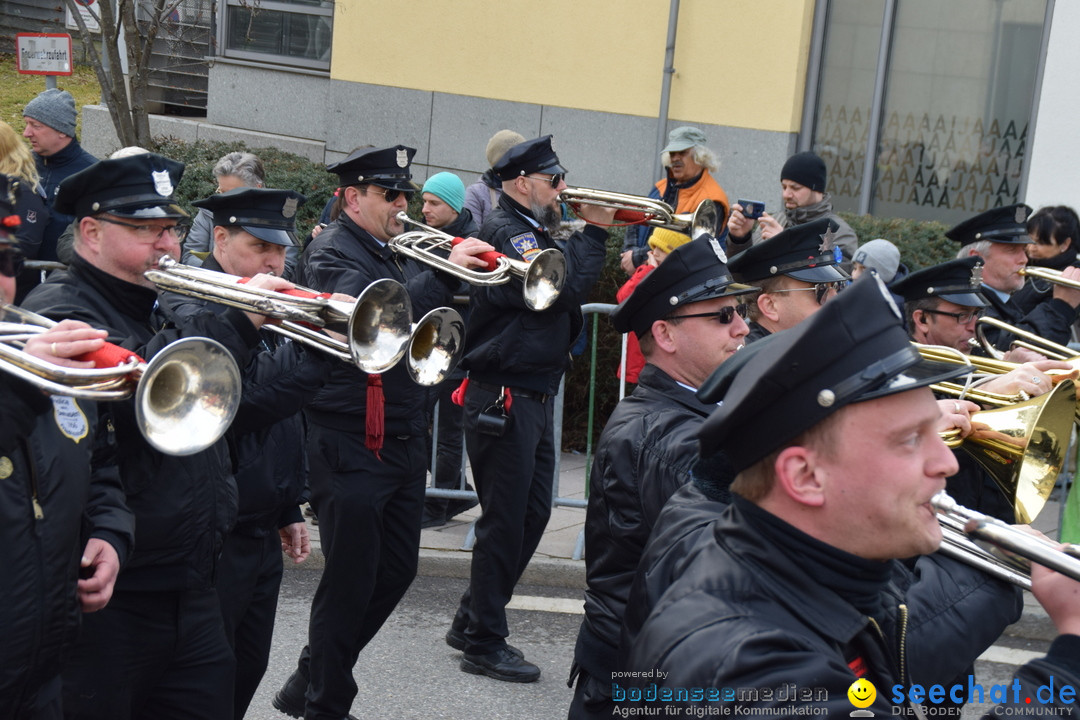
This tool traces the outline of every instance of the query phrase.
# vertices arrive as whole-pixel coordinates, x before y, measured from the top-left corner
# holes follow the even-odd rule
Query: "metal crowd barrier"
[[[555,447],[560,449],[555,455],[552,507],[567,507],[585,509],[587,504],[593,447],[592,440],[597,420],[595,415],[597,377],[597,350],[600,317],[608,315],[618,306],[606,303],[590,303],[582,306],[582,313],[592,322],[585,325],[591,328],[589,348],[590,374],[588,391],[589,397],[587,424],[585,499],[560,496],[560,483],[565,385],[565,375],[553,403]],[[434,487],[438,452],[438,406],[436,406],[433,424],[432,450],[430,472],[430,482],[425,491],[425,498],[444,498],[452,500],[478,500],[475,490],[465,490],[467,456],[463,439],[461,471],[458,489],[443,489]],[[623,335],[620,365],[619,398],[625,395],[625,383],[621,378],[625,376],[626,351],[626,339]],[[475,542],[475,521],[472,522],[462,545],[462,550],[471,550]],[[573,559],[581,560],[584,553],[584,531],[582,529],[575,544]]]

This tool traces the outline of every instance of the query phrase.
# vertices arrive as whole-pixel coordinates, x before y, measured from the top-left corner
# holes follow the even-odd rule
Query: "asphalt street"
[[[565,684],[580,620],[581,589],[524,584],[518,588],[514,605],[543,609],[510,609],[511,642],[543,669],[539,683],[514,685],[460,672],[458,665],[461,654],[445,645],[443,637],[466,581],[460,578],[420,576],[381,632],[361,655],[354,673],[359,691],[351,712],[360,719],[383,720],[445,718],[460,720],[553,720],[565,717],[572,693]],[[305,640],[310,604],[321,570],[316,563],[309,568],[298,567],[286,569],[269,669],[247,715],[247,720],[283,720],[286,716],[273,709],[270,698],[290,674]],[[1016,666],[1044,652],[1055,633],[1049,621],[1029,596],[1023,620],[1015,625],[976,664],[976,681],[988,688],[993,684],[1007,684]],[[980,706],[968,707],[963,717],[978,717]]]

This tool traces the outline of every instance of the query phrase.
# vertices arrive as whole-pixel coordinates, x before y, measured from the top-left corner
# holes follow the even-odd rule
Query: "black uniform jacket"
[[[700,403],[692,391],[680,385],[655,365],[645,364],[634,392],[615,407],[600,437],[590,479],[590,491],[585,533],[587,578],[583,632],[578,641],[578,662],[596,678],[615,668],[621,626],[633,578],[655,520],[669,497],[689,479],[698,454],[697,430],[716,406]]]
[[[877,688],[877,698],[871,709],[880,717],[892,715],[892,687],[951,683],[1021,612],[1020,592],[973,569],[936,555],[919,558],[911,571],[902,562],[891,562],[890,579],[879,589],[880,612],[872,619],[790,557],[788,552],[748,522],[747,512],[764,513],[738,497],[712,521],[691,502],[683,502],[691,517],[677,510],[661,517],[650,543],[630,605],[647,602],[653,606],[631,611],[647,618],[628,651],[624,666],[631,671],[661,670],[668,675],[656,684],[670,687],[757,689],[790,687],[824,689],[828,700],[802,703],[828,707],[828,717],[846,716],[853,709],[846,692],[858,673]],[[1030,689],[1028,696],[1054,672],[1061,683],[1070,673],[1042,659],[1027,664],[1019,671],[1020,683]],[[743,698],[742,705],[790,707],[776,692],[773,697]]]
[[[304,250],[297,271],[297,283],[322,292],[340,292],[356,297],[375,280],[390,278],[405,285],[412,303],[414,323],[432,309],[450,305],[457,279],[396,253],[360,228],[347,214],[343,213]],[[309,420],[318,424],[363,434],[365,430],[367,375],[348,362],[334,365],[329,379],[305,411]],[[428,414],[434,402],[433,394],[426,388],[411,382],[404,360],[382,374],[386,436],[422,436],[427,433]]]
[[[304,447],[305,430],[301,409],[323,385],[332,369],[342,361],[329,354],[290,340],[269,330],[262,330],[262,342],[243,371],[243,390],[237,415],[227,433],[239,495],[239,515],[234,532],[260,537],[275,533],[277,529],[302,520],[299,508],[305,497],[307,462]],[[180,316],[199,314],[205,307],[224,314],[227,306],[167,293],[161,298]],[[223,272],[215,257],[210,254],[203,263],[203,269]]]
[[[52,401],[37,388],[5,374],[0,374],[0,530],[10,551],[5,562],[4,587],[0,597],[0,709],[20,708],[20,692],[35,692],[46,681],[58,675],[67,650],[73,644],[79,627],[81,612],[76,595],[80,558],[88,538],[104,539],[115,548],[122,565],[130,552],[134,531],[134,518],[126,507],[120,482],[114,468],[91,473],[92,430],[95,417],[94,403],[58,396]]]
[[[1036,304],[1028,313],[1011,298],[1006,303],[993,291],[985,290],[983,294],[990,304],[985,315],[996,318],[1058,344],[1067,344],[1071,339],[1071,325],[1077,318],[1077,310],[1064,301],[1050,297]],[[987,327],[984,334],[996,349],[1008,350],[1015,336],[998,329]]]
[[[186,456],[168,456],[149,446],[138,430],[133,400],[99,403],[93,463],[95,470],[115,465],[123,482],[129,508],[135,513],[137,522],[134,552],[117,581],[117,590],[170,591],[211,587],[223,539],[236,520],[237,498],[226,441],[222,439],[205,451]],[[54,319],[74,318],[108,331],[108,340],[133,351],[148,361],[168,343],[184,337],[209,337],[223,344],[241,367],[248,365],[249,351],[260,339],[251,322],[237,309],[219,315],[209,311],[182,319],[158,307],[156,291],[120,280],[76,257],[68,270],[57,272],[28,296],[25,307]]]
[[[553,395],[557,392],[561,376],[569,365],[569,350],[584,324],[580,308],[603,268],[607,231],[588,224],[583,230],[574,233],[565,243],[566,269],[565,283],[557,300],[548,309],[538,312],[529,310],[522,297],[522,283],[515,279],[503,285],[472,288],[466,355],[463,364],[471,378],[494,384],[524,388]],[[549,233],[533,224],[531,213],[504,193],[483,223],[479,237],[513,259],[524,259],[518,247],[543,250],[557,247]]]

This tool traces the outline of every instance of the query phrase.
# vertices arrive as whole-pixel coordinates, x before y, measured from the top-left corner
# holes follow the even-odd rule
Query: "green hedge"
[[[322,164],[314,163],[304,157],[273,148],[258,148],[236,143],[204,142],[187,143],[171,138],[158,138],[150,149],[165,156],[186,163],[186,168],[177,192],[177,197],[184,208],[191,212],[191,201],[208,197],[216,192],[217,184],[212,172],[213,167],[222,156],[234,151],[251,151],[261,159],[266,173],[266,187],[295,190],[307,196],[307,202],[299,208],[296,218],[298,238],[307,237],[337,185],[337,176],[327,172]]]
[[[931,266],[955,258],[959,247],[956,243],[945,238],[944,233],[950,227],[939,222],[919,221],[895,218],[880,218],[868,215],[858,215],[847,213],[841,213],[841,217],[850,224],[858,237],[861,244],[877,238],[883,238],[893,243],[900,251],[902,261],[912,271]]]

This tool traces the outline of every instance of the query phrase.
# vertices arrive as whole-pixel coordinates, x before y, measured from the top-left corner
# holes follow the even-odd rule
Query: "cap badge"
[[[836,399],[835,394],[831,389],[822,389],[817,396],[817,401],[820,406],[825,407],[829,407],[833,405]]]
[[[1021,205],[1016,208],[1015,217],[1015,223],[1023,223],[1027,220],[1027,215],[1025,207]]]
[[[407,150],[403,149],[398,149],[396,152],[396,164],[401,168],[406,168],[409,163]]]
[[[983,282],[983,266],[980,263],[972,268],[971,279],[971,284],[973,288],[977,288],[981,286]]]
[[[295,198],[287,198],[282,208],[282,214],[285,219],[290,219],[295,216],[298,206],[298,200]]]
[[[719,261],[726,264],[728,262],[728,258],[715,237],[709,236],[709,243],[714,253]]]
[[[168,170],[162,170],[160,171],[152,171],[151,173],[156,192],[163,197],[168,197],[172,195],[174,190]]]
[[[826,232],[820,236],[822,241],[819,247],[819,252],[823,254],[832,251],[835,246],[835,240],[836,234],[830,225],[830,227]]]

